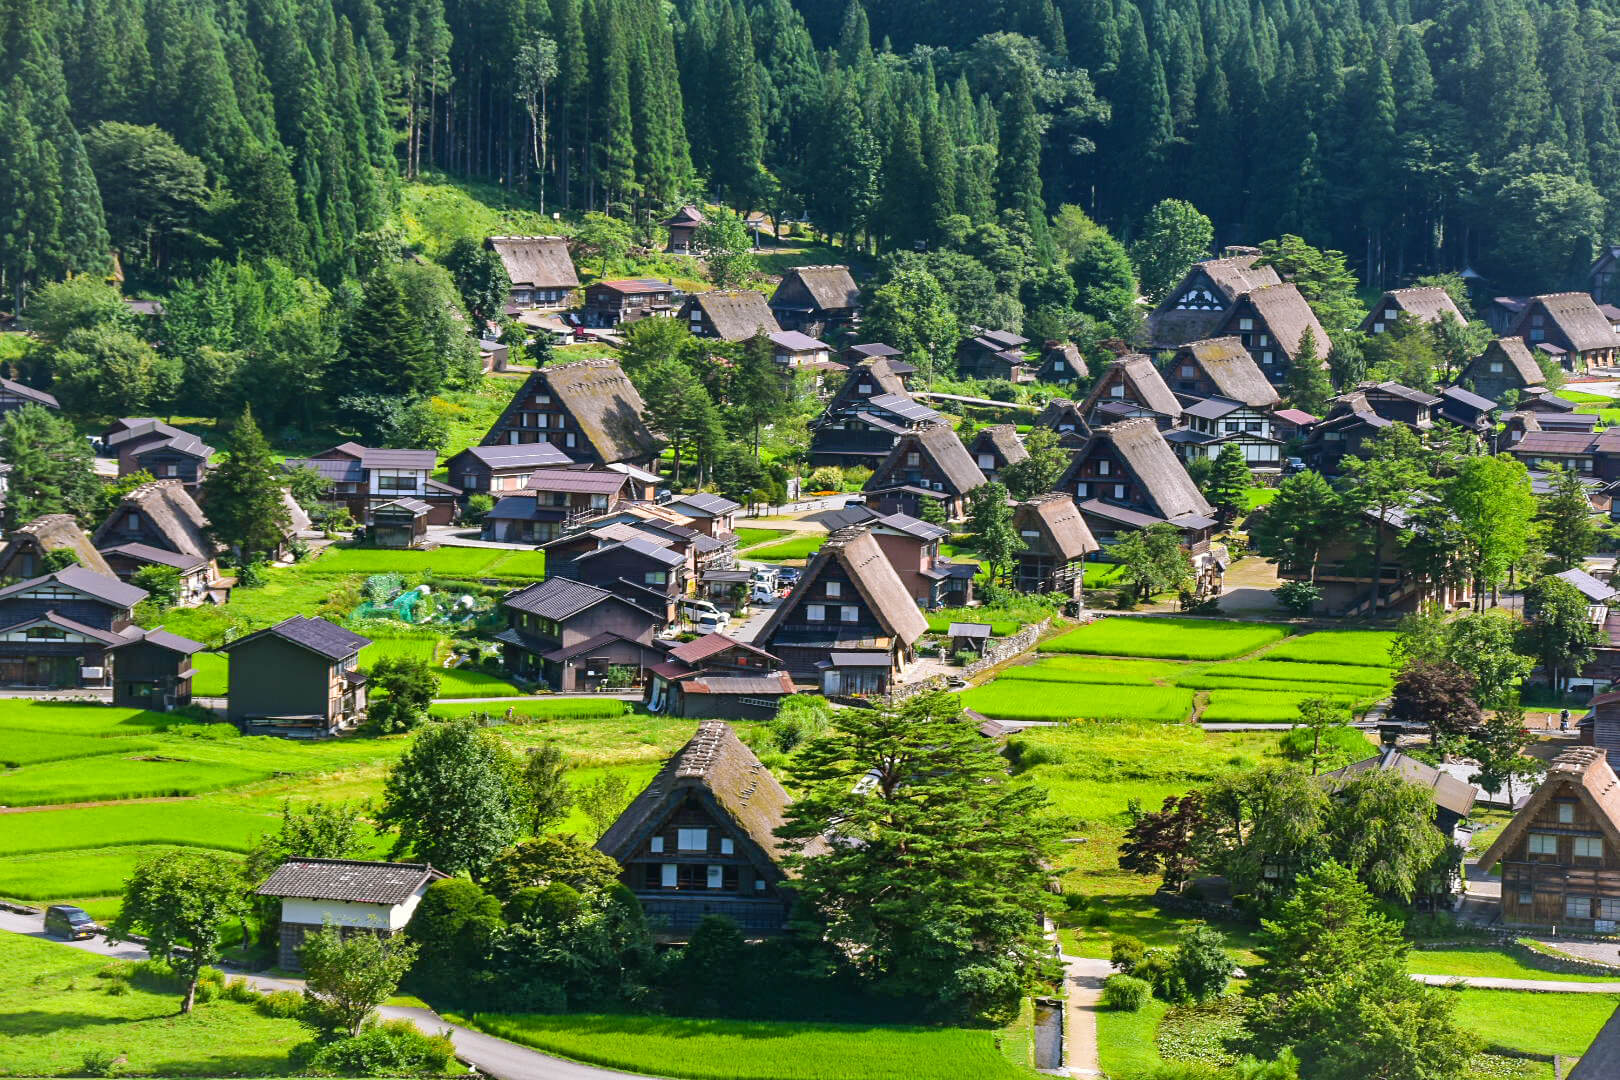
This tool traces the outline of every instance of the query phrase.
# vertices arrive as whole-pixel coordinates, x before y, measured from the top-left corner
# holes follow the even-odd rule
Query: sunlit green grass
[[[1486,1044],[1519,1052],[1578,1056],[1583,1053],[1620,1003],[1618,995],[1581,993],[1549,994],[1536,992],[1467,989],[1456,991],[1459,997],[1457,1018],[1461,1026],[1478,1034]]]
[[[1322,664],[1357,665],[1387,668],[1391,663],[1389,650],[1397,635],[1390,631],[1322,631],[1289,638],[1259,658],[1268,661],[1299,661]]]
[[[8,857],[0,861],[0,896],[29,901],[51,901],[84,896],[109,896],[121,894],[126,882],[136,865],[154,856],[175,849],[170,846],[126,846],[82,851]],[[220,858],[236,857],[213,851]]]
[[[193,800],[174,802],[145,802],[56,810],[41,810],[6,815],[0,833],[0,857],[9,858],[19,855],[132,845],[179,844],[246,853],[264,832],[275,830],[278,821],[269,814]]]
[[[807,559],[818,550],[826,540],[826,534],[815,533],[806,535],[800,535],[789,540],[748,551],[748,558],[763,561],[782,561],[800,559]]]
[[[579,1061],[635,1072],[698,1080],[952,1080],[963,1077],[985,1080],[1031,1076],[1029,1071],[1013,1065],[999,1053],[991,1030],[863,1025],[702,1020],[662,1016],[476,1014],[473,1024],[493,1034]]]
[[[1101,619],[1042,644],[1041,651],[1192,660],[1216,660],[1233,658],[1253,652],[1285,636],[1288,628],[1269,624],[1207,620],[1112,617]]]
[[[963,705],[992,718],[1014,720],[1059,721],[1073,719],[1116,719],[1178,721],[1189,717],[1193,705],[1193,692],[1181,688],[1146,685],[1114,686],[1075,683],[1070,690],[1048,681],[997,680],[961,693]]]

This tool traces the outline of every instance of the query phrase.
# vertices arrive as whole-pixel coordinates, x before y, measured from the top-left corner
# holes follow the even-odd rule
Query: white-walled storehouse
[[[346,933],[365,931],[388,937],[404,929],[429,885],[446,875],[425,864],[405,864],[337,859],[287,860],[256,891],[259,895],[281,898],[279,966],[288,970],[300,970],[299,951],[307,934],[317,933],[328,922]]]

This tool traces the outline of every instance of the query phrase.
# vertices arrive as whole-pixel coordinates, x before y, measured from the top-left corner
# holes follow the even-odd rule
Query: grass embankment
[[[312,1037],[310,1030],[298,1021],[265,1017],[252,1006],[220,999],[198,1004],[192,1015],[177,1015],[178,994],[152,991],[132,982],[125,993],[108,993],[111,982],[96,975],[109,963],[104,958],[63,945],[15,934],[0,933],[0,970],[8,974],[0,982],[0,1076],[36,1077],[83,1076],[87,1055],[104,1052],[125,1058],[118,1075],[176,1077],[285,1075],[289,1050]]]
[[[1407,967],[1409,972],[1425,974],[1533,980],[1538,981],[1620,983],[1620,973],[1607,975],[1597,974],[1562,973],[1535,967],[1520,957],[1497,948],[1483,945],[1474,947],[1457,947],[1429,950],[1415,950],[1409,954]]]
[[[1034,1074],[1007,1061],[997,1048],[993,1031],[894,1026],[732,1021],[640,1016],[477,1014],[472,1023],[490,1033],[574,1060],[635,1072],[695,1080],[951,1080],[962,1077],[989,1080],[1029,1077]]]

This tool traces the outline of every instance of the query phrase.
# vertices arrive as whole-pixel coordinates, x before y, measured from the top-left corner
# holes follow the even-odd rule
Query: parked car
[[[1284,475],[1291,475],[1302,472],[1306,470],[1306,464],[1300,457],[1290,457],[1285,460],[1283,471]]]
[[[723,613],[705,613],[699,616],[693,624],[697,630],[703,633],[717,633],[723,631],[729,623],[729,616]]]
[[[92,918],[81,908],[69,905],[53,905],[47,908],[44,919],[44,928],[47,934],[69,940],[77,940],[93,937],[95,932],[95,924]]]
[[[781,584],[790,588],[797,583],[800,576],[800,572],[798,568],[792,567],[781,567],[778,574],[778,579]]]

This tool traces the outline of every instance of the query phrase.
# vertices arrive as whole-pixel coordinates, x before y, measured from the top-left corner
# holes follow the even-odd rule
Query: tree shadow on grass
[[[19,1037],[49,1034],[74,1029],[126,1024],[144,1019],[155,1019],[159,1016],[135,1018],[67,1011],[27,1010],[0,1014],[0,1036]]]

